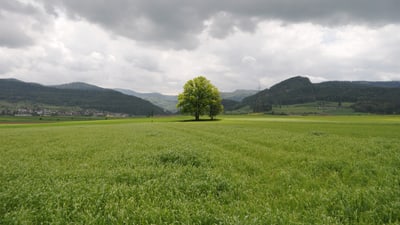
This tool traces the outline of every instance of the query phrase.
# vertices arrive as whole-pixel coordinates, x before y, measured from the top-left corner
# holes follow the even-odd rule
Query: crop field
[[[347,115],[356,114],[351,107],[352,103],[343,102],[339,108],[337,102],[312,102],[310,103],[296,104],[292,105],[288,105],[278,106],[274,105],[271,112],[275,114],[301,115],[313,114],[318,115],[324,114],[331,115]]]
[[[255,116],[226,116],[217,121],[186,122],[187,117],[149,118],[95,121],[69,121],[48,123],[0,124],[0,224],[400,224],[400,116]]]

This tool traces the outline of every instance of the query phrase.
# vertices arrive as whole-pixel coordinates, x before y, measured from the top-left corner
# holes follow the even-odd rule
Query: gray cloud
[[[9,23],[5,22],[4,20],[0,20],[0,46],[12,48],[15,48],[28,46],[33,44],[34,42],[33,38],[27,35],[20,27],[16,26],[10,26]]]
[[[278,20],[289,23],[295,23],[308,22],[332,26],[359,23],[363,24],[382,25],[400,22],[400,1],[394,0],[367,1],[363,0],[295,0],[255,0],[237,1],[223,0],[219,1],[205,0],[186,1],[182,0],[171,0],[167,1],[161,0],[152,1],[144,0],[117,0],[109,1],[87,0],[35,0],[44,4],[45,9],[52,15],[63,10],[69,17],[77,20],[84,19],[101,26],[115,34],[152,45],[176,49],[195,49],[199,44],[198,34],[206,30],[212,36],[216,38],[224,38],[238,30],[254,32],[259,22],[265,20]],[[0,18],[8,24],[7,28],[1,28],[0,46],[16,47],[30,45],[34,42],[34,38],[27,30],[35,29],[33,25],[29,28],[18,23],[15,17],[12,21],[8,18],[9,14],[27,16],[36,21],[36,29],[40,29],[46,23],[47,18],[35,4],[25,4],[15,0],[2,0],[0,4]],[[4,32],[10,33],[7,36]]]
[[[26,3],[22,3],[18,1],[14,0],[4,0],[0,2],[0,46],[11,48],[17,48],[29,46],[34,44],[36,37],[34,36],[41,32],[42,32],[49,22],[48,16],[36,6],[32,4]]]
[[[54,12],[58,8],[64,9],[70,17],[76,19],[82,18],[99,25],[120,35],[136,40],[149,43],[153,45],[166,46],[178,49],[192,49],[198,45],[197,34],[201,32],[204,28],[203,19],[195,8],[182,6],[179,1],[131,1],[127,0],[105,1],[88,0],[86,1],[74,0],[60,1],[46,1],[46,8]]]
[[[21,14],[36,14],[37,12],[37,10],[33,5],[29,4],[24,4],[18,1],[14,0],[2,0],[0,3],[0,10],[2,11],[6,11],[13,12]]]
[[[258,0],[241,1],[231,4],[226,0],[225,5],[231,12],[239,15],[256,16],[268,19],[275,19],[287,22],[310,22],[318,24],[322,24],[339,25],[355,23],[378,23],[382,24],[391,23],[398,23],[400,19],[398,12],[400,6],[400,2],[396,0],[366,1],[364,0],[337,0],[333,1],[329,0]]]
[[[187,80],[199,75],[205,75],[223,91],[245,88],[256,89],[260,84],[263,89],[293,75],[309,75],[314,81],[331,80],[400,80],[400,67],[396,61],[400,56],[400,19],[398,14],[400,1],[394,0],[369,1],[363,0],[237,0],[212,0],[112,0],[0,0],[0,77],[15,77],[22,80],[52,84],[79,81],[87,82],[106,87],[119,87],[142,91],[156,91],[176,94]]]
[[[191,1],[177,0],[166,1],[162,0],[151,1],[145,0],[120,0],[108,1],[86,0],[43,0],[46,4],[48,9],[63,8],[71,18],[77,19],[82,18],[86,19],[118,34],[132,39],[169,48],[180,49],[193,49],[199,45],[197,35],[206,29],[205,21],[212,21],[209,31],[212,36],[219,38],[223,38],[232,33],[236,29],[253,32],[259,21],[272,19],[292,23],[308,22],[332,26],[357,23],[379,25],[391,23],[398,23],[400,19],[400,1],[394,0],[367,1],[363,0],[295,0],[249,0],[237,1],[223,0],[219,1],[207,0],[195,0]]]

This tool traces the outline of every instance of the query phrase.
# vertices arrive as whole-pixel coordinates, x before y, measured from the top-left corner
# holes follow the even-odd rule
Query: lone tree
[[[208,114],[212,120],[213,120],[216,115],[223,111],[223,107],[221,104],[221,99],[220,94],[217,88],[208,80],[204,76],[200,76],[188,81],[184,86],[184,90],[183,93],[179,94],[177,107],[179,108],[182,113],[190,114],[194,116],[196,121],[198,121],[201,115]]]

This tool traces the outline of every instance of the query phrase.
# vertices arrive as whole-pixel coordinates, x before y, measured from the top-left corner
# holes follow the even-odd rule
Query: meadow
[[[400,116],[254,116],[225,116],[216,121],[187,122],[188,117],[147,118],[94,121],[78,121],[24,124],[0,124],[0,224],[400,224]]]
[[[354,103],[347,102],[343,102],[339,108],[337,102],[329,102],[325,101],[323,102],[312,102],[299,104],[287,105],[279,105],[281,106],[273,105],[271,112],[272,114],[299,115],[324,115],[322,114],[331,115],[346,115],[357,114],[351,107]],[[362,113],[357,113],[360,114]]]

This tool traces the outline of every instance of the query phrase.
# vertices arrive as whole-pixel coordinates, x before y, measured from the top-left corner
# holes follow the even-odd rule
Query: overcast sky
[[[186,81],[203,74],[222,91],[232,91],[236,89],[263,89],[287,78],[298,75],[307,76],[314,82],[329,80],[400,80],[400,0],[206,0],[0,0],[0,78],[15,78],[25,81],[47,84],[57,84],[81,81],[108,88],[125,88],[143,92],[179,93]]]

